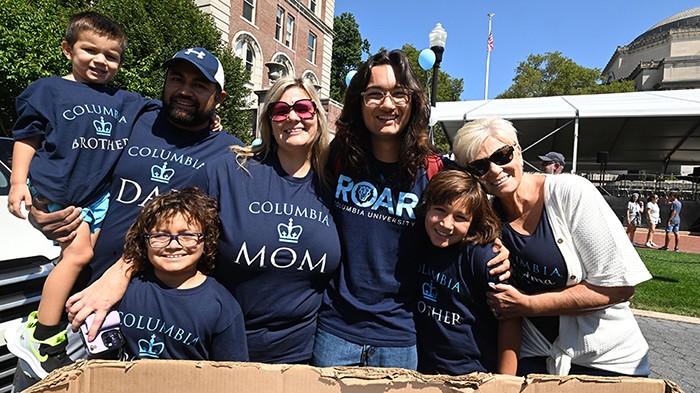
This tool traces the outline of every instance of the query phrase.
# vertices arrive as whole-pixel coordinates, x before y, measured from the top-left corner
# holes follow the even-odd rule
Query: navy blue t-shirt
[[[246,325],[250,360],[271,363],[295,363],[308,361],[311,357],[316,329],[317,315],[325,288],[340,259],[340,247],[335,224],[329,208],[329,198],[324,198],[315,183],[313,170],[302,178],[294,178],[284,171],[274,153],[261,162],[251,158],[246,164],[247,172],[238,165],[233,152],[205,168],[206,176],[199,177],[195,183],[219,201],[222,227],[214,276],[223,285],[230,290],[243,309]]]
[[[333,212],[340,234],[343,260],[327,291],[319,317],[319,327],[350,342],[380,346],[406,347],[416,344],[413,310],[415,305],[416,268],[415,215],[415,208],[428,182],[424,168],[420,171],[415,182],[411,186],[401,187],[399,179],[400,168],[398,163],[383,163],[372,157],[368,176],[360,179],[349,178],[341,169],[337,180]]]
[[[167,121],[165,111],[144,113],[138,120],[130,141],[116,167],[112,179],[110,205],[94,250],[94,258],[87,268],[91,274],[91,282],[98,278],[121,257],[126,233],[145,203],[159,194],[191,185],[192,176],[202,175],[206,166],[217,157],[227,153],[230,146],[243,144],[239,139],[225,132],[213,132],[207,129],[197,132],[185,131],[173,126]]]
[[[490,290],[488,283],[498,281],[498,277],[489,275],[488,261],[495,257],[492,244],[482,245],[471,244],[441,248],[428,244],[422,258],[418,265],[418,296],[415,314],[418,342],[418,371],[429,374],[461,375],[476,371],[487,372],[497,372],[497,348],[498,322],[491,313],[486,303],[486,292]]]
[[[565,261],[557,245],[550,225],[548,221],[546,209],[543,208],[536,230],[530,235],[520,233],[511,227],[509,223],[503,221],[502,232],[503,243],[510,252],[510,257],[513,274],[511,281],[514,286],[526,293],[532,294],[566,287],[568,272]],[[559,316],[544,316],[528,318],[551,343],[559,336]],[[501,208],[496,203],[497,210]]]
[[[127,290],[118,308],[121,319],[121,330],[125,338],[126,343],[122,350],[124,360],[151,359],[211,360],[224,361],[248,361],[248,354],[243,317],[240,307],[231,294],[213,278],[209,277],[197,287],[186,289],[170,288],[157,279],[153,271],[147,271],[131,280]]]
[[[90,85],[54,76],[37,80],[16,98],[18,118],[13,129],[13,138],[19,140],[41,135],[43,139],[32,160],[29,170],[29,178],[39,194],[62,206],[87,206],[107,192],[112,171],[128,141],[137,118],[142,111],[159,109],[160,105],[158,101],[146,99],[136,93],[110,88],[100,85]]]

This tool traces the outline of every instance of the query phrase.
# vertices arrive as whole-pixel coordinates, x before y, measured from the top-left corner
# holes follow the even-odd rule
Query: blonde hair
[[[458,130],[453,143],[453,150],[455,159],[459,165],[465,166],[473,161],[485,140],[489,137],[493,137],[507,144],[512,145],[518,144],[517,132],[513,125],[510,121],[497,117],[489,117],[468,122]]]
[[[307,93],[316,106],[315,118],[317,122],[317,131],[314,137],[311,153],[311,164],[318,183],[330,189],[330,180],[324,171],[328,154],[330,141],[327,117],[315,88],[308,79],[285,77],[276,81],[268,92],[264,103],[261,109],[259,119],[259,127],[261,140],[260,144],[245,146],[232,146],[231,150],[235,153],[238,164],[244,169],[247,161],[252,157],[263,160],[271,153],[275,153],[277,148],[272,129],[272,122],[268,114],[270,103],[277,102],[286,91],[294,87],[300,88]]]

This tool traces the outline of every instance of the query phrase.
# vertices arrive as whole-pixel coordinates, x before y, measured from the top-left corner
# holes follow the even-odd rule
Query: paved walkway
[[[638,324],[649,344],[649,354],[652,378],[671,380],[676,383],[687,393],[700,392],[700,352],[697,347],[700,342],[700,319],[652,312],[640,310],[634,310]]]
[[[679,243],[679,250],[682,252],[695,253],[700,254],[700,236],[695,235],[691,235],[687,232],[679,232],[680,236]],[[636,244],[643,248],[646,241],[647,232],[648,232],[647,228],[637,228],[634,239]],[[654,234],[652,242],[656,243],[659,247],[664,246],[665,232],[657,230]],[[675,244],[673,234],[671,234],[669,248],[672,250]]]
[[[650,347],[649,353],[651,368],[651,373],[650,377],[670,380],[676,383],[687,393],[700,393],[700,350],[698,346],[700,342],[700,319],[653,312],[641,310],[634,310],[637,321]],[[696,253],[700,259],[700,236],[690,235],[686,232],[681,232],[679,248],[681,252]],[[642,245],[646,242],[647,228],[639,228],[635,235],[635,242]],[[664,231],[656,231],[652,241],[659,246],[664,246]],[[672,234],[669,248],[673,248],[674,243]]]

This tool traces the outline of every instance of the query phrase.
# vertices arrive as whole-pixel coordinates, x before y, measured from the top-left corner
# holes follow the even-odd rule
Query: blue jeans
[[[357,344],[346,340],[318,328],[317,330],[313,352],[312,364],[319,367],[350,366],[395,367],[416,370],[418,361],[416,345],[405,347],[381,347],[369,345]]]

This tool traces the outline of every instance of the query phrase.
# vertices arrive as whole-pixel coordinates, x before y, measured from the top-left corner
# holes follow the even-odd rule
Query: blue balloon
[[[349,71],[345,78],[346,86],[349,86],[350,82],[357,72],[356,70],[353,70]]]
[[[418,60],[420,67],[427,71],[431,69],[436,61],[436,57],[434,52],[430,49],[425,49],[420,52]]]

